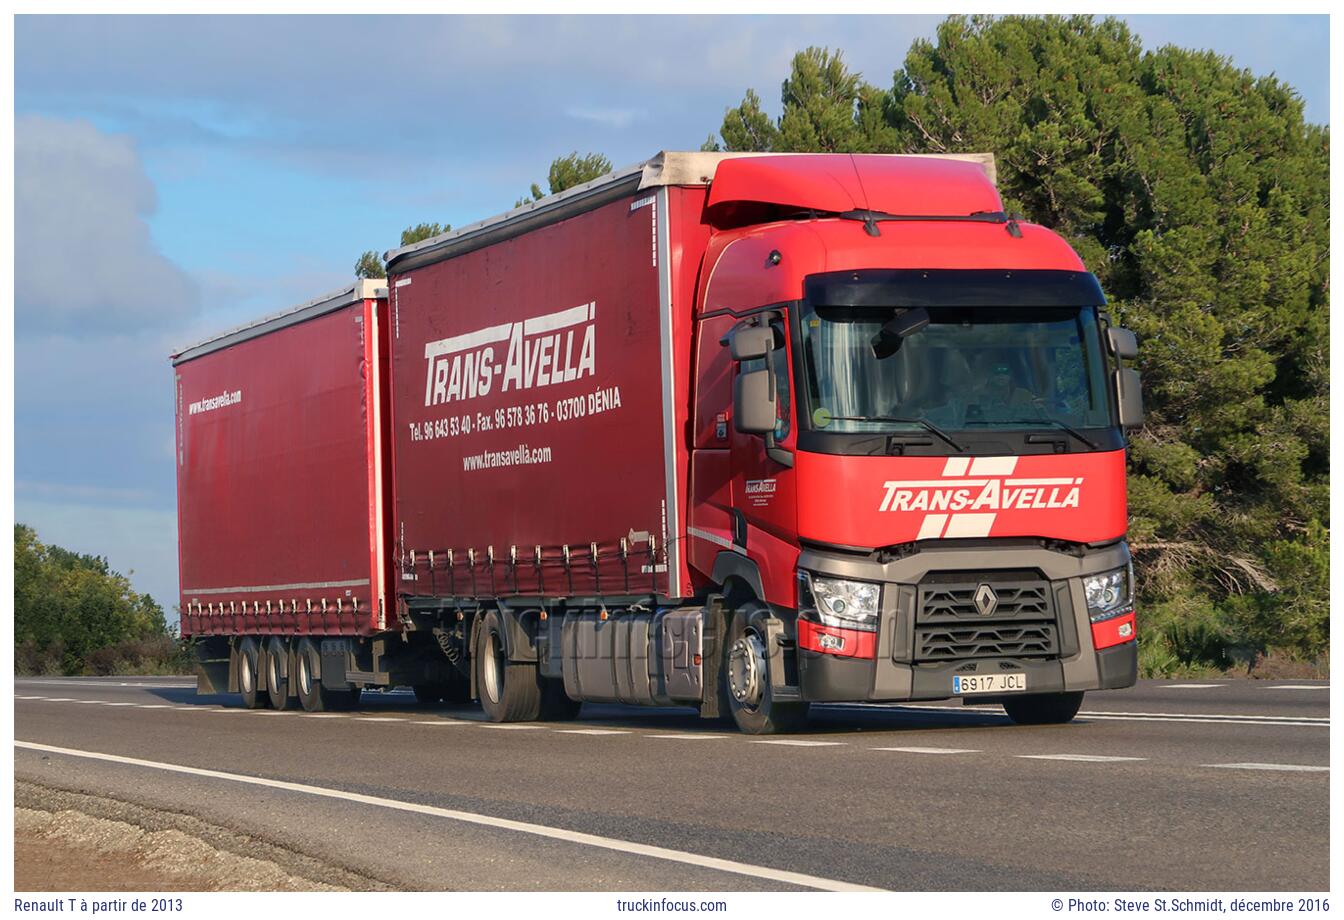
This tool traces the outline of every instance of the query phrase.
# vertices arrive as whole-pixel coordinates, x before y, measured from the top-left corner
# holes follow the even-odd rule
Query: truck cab
[[[1111,325],[1101,287],[1062,237],[1005,213],[986,161],[905,157],[800,155],[726,160],[719,164],[705,210],[712,230],[700,272],[696,322],[689,523],[690,566],[737,609],[725,636],[724,697],[743,729],[780,731],[801,720],[810,702],[936,700],[1001,703],[1018,722],[1068,721],[1088,690],[1131,686],[1138,674],[1132,567],[1125,537],[1125,431],[1143,420],[1132,333]]]

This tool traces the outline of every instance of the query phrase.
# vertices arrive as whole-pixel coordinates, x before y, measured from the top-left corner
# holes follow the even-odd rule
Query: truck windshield
[[[878,358],[872,343],[885,324],[902,311],[891,307],[823,307],[803,303],[801,311],[801,349],[807,403],[800,417],[812,430],[834,432],[887,432],[921,427],[922,420],[944,430],[983,431],[987,429],[1023,430],[1041,428],[1097,429],[1113,426],[1096,307],[927,307],[929,323],[900,339],[895,351]]]

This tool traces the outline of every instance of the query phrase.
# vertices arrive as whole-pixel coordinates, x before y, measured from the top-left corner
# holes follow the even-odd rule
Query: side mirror
[[[1112,354],[1121,359],[1136,359],[1138,351],[1136,335],[1130,330],[1117,327],[1111,327],[1107,329],[1108,347]]]
[[[768,326],[741,326],[730,333],[728,340],[732,359],[737,362],[765,357],[773,346],[774,336],[773,330]]]
[[[888,321],[871,340],[874,356],[880,359],[889,357],[899,349],[901,340],[920,331],[930,323],[930,316],[926,308],[919,307],[907,310]]]
[[[734,428],[741,433],[765,435],[774,431],[776,423],[776,411],[769,372],[763,369],[744,373],[740,371],[734,380],[733,413]]]
[[[1139,373],[1131,369],[1125,368],[1114,371],[1114,383],[1121,425],[1125,430],[1140,428],[1144,421],[1144,412]]]

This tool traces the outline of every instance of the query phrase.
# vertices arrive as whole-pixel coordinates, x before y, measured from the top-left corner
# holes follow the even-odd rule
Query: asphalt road
[[[898,890],[1326,890],[1329,886],[1329,691],[1325,681],[1144,681],[1131,690],[1089,694],[1078,719],[1066,726],[1014,727],[995,706],[818,706],[808,734],[765,739],[746,736],[685,711],[586,705],[578,722],[493,726],[473,707],[418,709],[409,693],[367,694],[359,712],[316,715],[243,710],[236,696],[198,696],[188,679],[49,679],[15,680],[15,778],[190,814],[393,886],[418,890],[780,890],[866,886]]]

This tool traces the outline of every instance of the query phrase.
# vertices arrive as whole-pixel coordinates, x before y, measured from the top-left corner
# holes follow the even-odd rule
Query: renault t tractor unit
[[[1059,235],[1003,212],[991,156],[665,154],[483,222],[387,253],[388,279],[364,282],[176,354],[182,634],[196,638],[201,690],[241,692],[248,705],[321,709],[353,705],[362,689],[412,686],[421,700],[479,700],[494,721],[573,718],[584,701],[695,707],[753,734],[798,730],[814,702],[962,700],[999,703],[1020,724],[1071,720],[1086,691],[1132,686],[1138,673],[1133,578],[1126,533],[1125,431],[1142,423],[1135,336],[1111,323],[1099,283]]]

